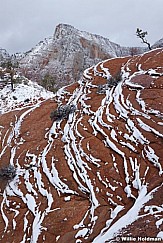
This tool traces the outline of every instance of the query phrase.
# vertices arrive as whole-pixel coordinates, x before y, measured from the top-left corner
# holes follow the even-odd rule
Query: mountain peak
[[[93,40],[98,42],[99,39],[103,39],[104,40],[109,41],[109,39],[105,37],[95,34],[93,34],[87,31],[84,31],[80,30],[69,24],[67,24],[61,23],[57,25],[54,33],[54,38],[62,38],[66,36],[72,35],[77,36],[81,36],[89,40]]]
[[[68,24],[65,24],[61,23],[57,25],[55,29],[54,36],[54,38],[58,39],[63,37],[65,34],[69,34],[76,29],[72,26]]]
[[[33,79],[38,82],[44,78],[46,74],[47,74],[54,78],[56,86],[61,87],[67,84],[77,81],[81,77],[84,70],[89,67],[103,60],[113,57],[131,55],[131,48],[123,47],[117,44],[112,42],[108,39],[98,35],[95,35],[85,31],[81,31],[70,25],[61,23],[57,25],[54,33],[53,37],[41,42],[34,48],[26,54],[25,58],[22,58],[20,66],[23,73],[27,78]],[[145,50],[142,48],[136,48],[136,54],[141,53]]]
[[[69,35],[72,39],[73,36],[73,38],[78,37],[76,38],[80,37],[84,37],[86,39],[91,40],[96,39],[97,42],[99,40],[97,39],[103,38],[101,39],[105,39],[109,40],[108,39],[101,36],[96,35],[88,32],[86,31],[82,31],[78,29],[71,25],[67,24],[64,24],[62,23],[57,25],[54,33],[54,38],[56,39],[67,38]]]

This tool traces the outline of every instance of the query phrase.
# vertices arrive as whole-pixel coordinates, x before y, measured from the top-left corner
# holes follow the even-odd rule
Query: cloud
[[[152,44],[159,39],[163,37],[161,32],[163,19],[162,10],[163,4],[162,0],[123,0],[76,0],[27,0],[1,0],[0,19],[1,24],[0,33],[0,47],[6,48],[8,51],[13,53],[18,52],[27,51],[36,45],[40,41],[49,36],[53,35],[55,27],[58,23],[68,23],[81,30],[83,30],[98,34],[106,37],[113,41],[126,46],[141,45],[140,40],[136,38],[135,33],[137,27],[147,30],[149,34],[148,39]]]

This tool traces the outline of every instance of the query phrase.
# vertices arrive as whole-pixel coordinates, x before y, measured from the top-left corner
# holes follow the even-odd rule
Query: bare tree
[[[147,31],[143,32],[143,30],[142,30],[138,28],[137,27],[136,33],[137,37],[141,39],[143,41],[141,42],[147,44],[147,45],[150,51],[152,49],[150,44],[145,37],[147,36],[145,35],[148,35]]]
[[[130,51],[131,56],[133,56],[139,54],[138,48],[136,47],[132,47],[131,46]]]

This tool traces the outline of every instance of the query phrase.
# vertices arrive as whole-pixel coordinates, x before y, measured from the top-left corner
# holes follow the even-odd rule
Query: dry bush
[[[0,168],[0,178],[8,181],[12,180],[16,175],[16,170],[14,166],[10,165],[8,165],[8,166]]]
[[[64,105],[60,106],[55,110],[51,112],[50,117],[52,121],[58,121],[64,119],[68,119],[69,114],[73,113],[73,111],[74,113],[76,109],[75,105],[71,104],[69,105]]]

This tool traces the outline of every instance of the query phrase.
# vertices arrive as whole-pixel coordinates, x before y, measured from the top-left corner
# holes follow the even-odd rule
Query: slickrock
[[[78,82],[61,89],[56,93],[55,97],[47,100],[39,100],[35,103],[31,103],[27,106],[16,109],[0,116],[0,167],[11,165],[16,169],[16,176],[11,180],[6,181],[2,176],[0,203],[0,241],[9,243],[18,242],[41,242],[77,243],[82,242],[87,243],[122,242],[122,237],[156,237],[161,235],[163,218],[162,196],[163,136],[163,49],[160,48],[138,56],[119,58],[103,61],[85,70],[82,78]],[[50,116],[51,112],[64,105],[74,105],[75,109],[66,117],[51,121]],[[99,85],[103,92],[99,92]]]

